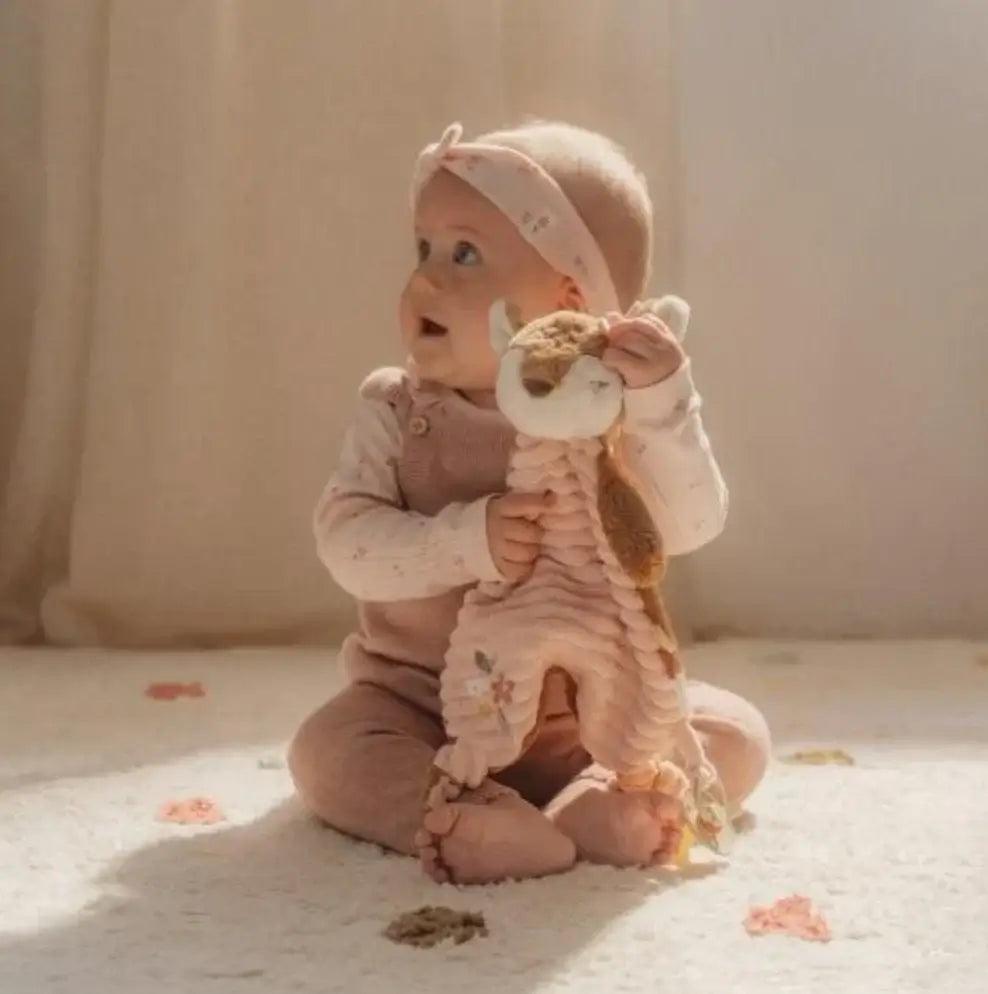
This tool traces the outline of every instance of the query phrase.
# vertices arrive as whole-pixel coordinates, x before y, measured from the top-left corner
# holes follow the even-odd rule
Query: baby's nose
[[[430,298],[441,290],[441,282],[438,278],[434,270],[430,270],[420,266],[413,274],[410,282],[410,286],[413,292],[421,297]]]

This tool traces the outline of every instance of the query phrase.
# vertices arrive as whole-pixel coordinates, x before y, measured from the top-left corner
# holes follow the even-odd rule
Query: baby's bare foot
[[[488,781],[479,788],[426,814],[423,825],[415,840],[425,869],[436,881],[473,884],[543,876],[568,870],[576,862],[576,850],[573,842],[553,825],[543,813],[509,788]]]
[[[670,864],[674,861],[681,843],[684,824],[682,806],[676,798],[656,791],[620,791],[611,780],[581,778],[569,785],[549,806],[546,813],[555,826],[573,841],[581,859],[620,867]]]

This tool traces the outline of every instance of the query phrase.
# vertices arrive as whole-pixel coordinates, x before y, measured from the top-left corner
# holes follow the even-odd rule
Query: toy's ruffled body
[[[631,779],[654,772],[656,760],[668,757],[685,738],[685,688],[671,638],[649,617],[640,590],[618,561],[605,534],[598,508],[599,464],[605,448],[599,439],[562,442],[520,436],[507,481],[512,490],[555,493],[556,505],[543,518],[543,549],[531,575],[519,584],[485,583],[467,595],[446,659],[441,689],[445,720],[452,742],[441,750],[435,764],[456,781],[475,788],[489,772],[514,763],[538,728],[540,700],[548,670],[559,668],[572,679],[583,745],[597,762]]]
[[[438,751],[426,798],[426,811],[438,813],[467,789],[481,788],[488,775],[515,763],[541,731],[543,697],[550,671],[563,671],[584,746],[595,762],[615,773],[614,789],[658,791],[679,798],[692,836],[721,849],[728,826],[721,785],[689,720],[684,674],[657,587],[664,571],[663,543],[633,481],[626,477],[617,457],[622,411],[622,380],[599,360],[607,339],[597,318],[562,311],[515,331],[503,327],[508,312],[494,308],[491,340],[503,350],[497,392],[499,406],[519,430],[507,479],[509,491],[555,494],[554,506],[542,515],[542,545],[531,574],[519,583],[483,583],[466,595],[446,656],[440,691],[449,742]],[[689,310],[677,297],[638,306],[684,330]],[[421,847],[427,866],[436,861],[441,841],[430,829],[423,829]]]

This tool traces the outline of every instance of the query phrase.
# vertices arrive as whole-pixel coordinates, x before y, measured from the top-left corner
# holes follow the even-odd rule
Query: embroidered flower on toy
[[[474,663],[483,675],[466,681],[465,685],[468,693],[477,700],[481,713],[496,713],[503,728],[508,728],[507,719],[503,711],[504,706],[513,703],[516,684],[502,672],[496,672],[496,658],[488,655],[479,649],[474,652]]]

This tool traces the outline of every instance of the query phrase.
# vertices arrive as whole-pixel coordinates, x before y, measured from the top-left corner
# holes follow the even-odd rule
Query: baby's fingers
[[[609,344],[615,347],[630,349],[637,351],[676,348],[678,344],[670,332],[664,326],[661,330],[651,325],[634,324],[622,326],[609,336]]]
[[[603,352],[601,358],[604,365],[623,374],[630,370],[634,370],[641,361],[641,357],[636,356],[622,349],[610,347]]]
[[[540,550],[540,545],[536,543],[528,543],[506,540],[500,544],[500,557],[508,562],[519,564],[528,564],[534,561]]]
[[[508,518],[523,518],[532,519],[536,518],[550,507],[554,498],[551,493],[533,493],[511,492],[498,500],[498,511],[500,516]]]
[[[509,518],[504,520],[502,533],[505,539],[525,544],[539,545],[542,539],[543,531],[538,525],[524,518]]]
[[[516,582],[524,578],[531,572],[534,561],[538,554],[539,546],[525,546],[518,543],[504,543],[500,550],[500,554],[495,556],[495,561],[499,570],[504,577],[511,582]]]
[[[526,577],[531,571],[531,564],[521,565],[502,560],[498,560],[497,565],[498,569],[504,579],[511,583],[516,583]]]

